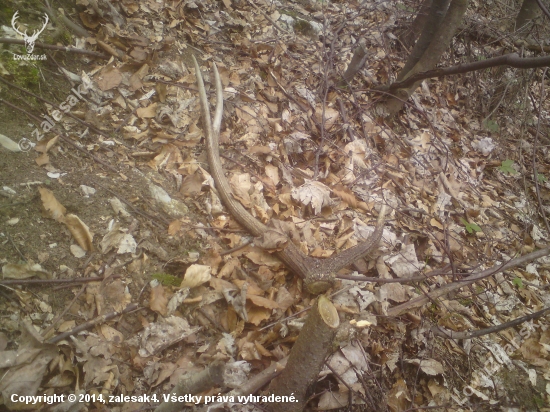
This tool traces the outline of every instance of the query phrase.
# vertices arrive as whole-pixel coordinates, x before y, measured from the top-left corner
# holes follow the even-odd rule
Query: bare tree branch
[[[430,71],[418,73],[402,81],[391,84],[389,88],[389,92],[394,93],[396,90],[409,87],[418,81],[430,78],[436,78],[450,75],[459,74],[500,66],[506,66],[523,69],[532,68],[536,68],[550,66],[550,56],[530,58],[520,58],[517,53],[511,53],[502,56],[470,63],[461,64],[445,68],[430,70]]]

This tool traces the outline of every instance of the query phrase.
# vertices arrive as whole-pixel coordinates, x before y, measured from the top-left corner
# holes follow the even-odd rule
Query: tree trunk
[[[433,0],[424,0],[419,11],[411,25],[400,37],[401,40],[404,45],[409,48],[413,46],[421,33],[422,30],[425,26],[429,15]]]
[[[419,61],[404,75],[403,79],[417,73],[427,71],[433,69],[439,61],[442,55],[449,46],[453,37],[461,22],[464,14],[469,4],[469,0],[452,0],[446,14],[428,46]],[[382,109],[383,115],[392,116],[396,114],[402,107],[404,103],[410,96],[421,82],[419,82],[406,89],[399,90],[397,94],[397,98],[389,98]]]
[[[449,6],[450,0],[433,0],[421,34],[412,51],[404,67],[399,74],[397,78],[397,82],[403,80],[409,71],[417,64],[432,41],[440,25],[443,20]]]
[[[526,26],[530,21],[535,19],[539,16],[540,12],[540,8],[538,5],[536,0],[524,0],[521,7],[516,19],[515,26],[516,31],[526,34],[528,31]]]

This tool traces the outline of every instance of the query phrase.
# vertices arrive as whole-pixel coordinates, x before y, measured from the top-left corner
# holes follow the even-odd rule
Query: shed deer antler
[[[228,182],[224,173],[219,154],[219,135],[223,111],[223,90],[219,74],[215,63],[213,67],[216,90],[216,105],[214,118],[211,119],[207,97],[201,72],[195,57],[193,56],[195,67],[205,135],[208,161],[210,171],[221,199],[234,218],[250,232],[254,237],[260,237],[268,230],[268,226],[255,219],[233,196]],[[382,235],[385,218],[386,205],[382,205],[375,230],[367,240],[332,257],[325,259],[312,258],[304,254],[290,241],[286,242],[283,250],[276,252],[277,257],[293,272],[302,278],[310,292],[316,294],[324,292],[333,285],[337,272],[365,255],[378,246]]]

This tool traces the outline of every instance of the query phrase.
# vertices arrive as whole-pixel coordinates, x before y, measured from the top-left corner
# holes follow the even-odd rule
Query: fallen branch
[[[389,87],[388,92],[393,94],[399,89],[404,89],[414,84],[419,81],[430,78],[437,78],[457,74],[463,74],[469,72],[500,66],[506,66],[523,69],[530,68],[537,68],[550,66],[550,56],[530,58],[520,58],[517,53],[511,53],[506,55],[470,63],[461,64],[454,66],[418,73],[411,76],[402,81],[392,83]]]
[[[191,374],[183,376],[178,382],[170,393],[170,397],[174,396],[175,398],[182,397],[186,395],[194,395],[198,393],[206,391],[214,387],[219,387],[223,385],[224,381],[225,362],[218,360],[212,363],[209,367],[196,374]],[[180,411],[185,407],[185,402],[164,402],[156,408],[154,412],[173,412]]]
[[[62,333],[50,339],[46,342],[53,344],[61,341],[67,338],[80,332],[91,328],[95,326],[106,322],[118,316],[131,312],[138,310],[144,309],[144,307],[140,307],[138,303],[132,303],[125,308],[121,311],[116,311],[103,315],[97,317],[74,328],[68,331]]]
[[[489,277],[493,275],[522,265],[550,254],[550,247],[545,248],[511,260],[499,266],[488,269],[477,274],[472,275],[460,281],[451,283],[443,286],[425,295],[413,299],[405,303],[392,308],[388,310],[388,316],[398,316],[404,312],[421,306],[430,301],[444,296],[453,291],[474,283],[479,280]]]
[[[14,279],[0,280],[0,285],[36,285],[59,284],[74,283],[76,284],[94,282],[101,282],[106,279],[103,277],[85,277],[81,278],[71,278],[49,279]],[[111,279],[115,279],[120,278],[120,275],[114,275],[108,278]]]
[[[488,328],[467,332],[457,332],[437,326],[432,328],[431,330],[434,335],[448,339],[470,339],[493,333],[519,325],[530,320],[542,317],[545,313],[550,311],[550,306],[544,309],[529,315],[524,316],[508,322]]]

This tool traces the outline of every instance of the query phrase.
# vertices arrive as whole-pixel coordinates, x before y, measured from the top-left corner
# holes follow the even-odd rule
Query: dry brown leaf
[[[273,186],[277,186],[280,180],[279,179],[279,171],[277,167],[273,165],[269,164],[265,166],[265,173],[268,178],[271,182]]]
[[[273,310],[265,308],[251,305],[247,305],[247,309],[248,321],[249,322],[257,326],[263,321],[269,319]]]
[[[246,207],[252,207],[252,202],[250,197],[250,193],[252,188],[252,184],[250,180],[250,176],[247,172],[242,174],[233,174],[230,180],[230,184],[232,189],[233,195],[236,198]]]
[[[48,189],[41,187],[38,188],[41,195],[41,199],[45,210],[48,216],[62,223],[66,212],[66,208],[58,202],[53,193],[53,192]]]
[[[192,175],[186,176],[182,183],[181,189],[180,190],[184,195],[192,197],[200,193],[202,188],[202,184],[204,180],[202,173],[197,172]]]
[[[249,294],[247,294],[247,299],[251,301],[254,305],[266,308],[267,309],[279,309],[279,305],[276,302],[266,298],[260,296]]]
[[[138,117],[143,118],[154,118],[156,115],[158,103],[154,103],[146,107],[141,107],[136,110],[136,113]]]
[[[230,258],[226,263],[220,270],[217,276],[217,277],[222,278],[231,276],[235,270],[241,266],[239,260],[235,258]]]
[[[150,300],[150,309],[158,313],[163,316],[167,316],[167,309],[168,299],[166,295],[164,285],[159,284],[152,288],[151,287]]]
[[[24,396],[33,396],[37,394],[40,385],[50,363],[57,355],[58,351],[55,345],[43,343],[43,340],[31,324],[24,321],[21,324],[21,331],[20,344],[14,357],[9,355],[14,351],[0,352],[0,359],[7,359],[12,358],[12,363],[4,366],[9,366],[8,370],[3,372],[3,378],[0,382],[0,391],[4,398],[4,405],[10,410],[27,410],[31,409],[35,410],[40,409],[42,405],[32,405],[31,403],[19,402],[13,402],[11,395]]]
[[[119,86],[122,80],[122,75],[118,69],[109,67],[100,72],[99,78],[97,79],[97,83],[100,89],[103,91],[109,90],[118,86]]]
[[[340,184],[333,187],[332,191],[345,202],[353,208],[357,208],[357,200],[353,192],[348,188]]]
[[[87,225],[81,221],[79,217],[73,214],[68,214],[65,218],[65,223],[71,233],[81,248],[86,251],[94,251],[93,242],[93,233],[89,229]]]

